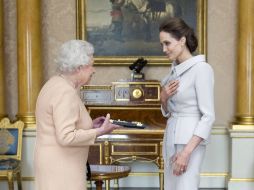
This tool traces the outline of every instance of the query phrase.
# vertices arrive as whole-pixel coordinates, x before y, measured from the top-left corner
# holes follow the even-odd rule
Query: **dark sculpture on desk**
[[[134,81],[141,81],[139,80],[143,81],[145,78],[144,73],[141,72],[141,71],[146,64],[147,66],[147,62],[149,61],[145,60],[142,56],[141,58],[139,58],[129,66],[129,69],[133,71],[131,75],[131,80]]]

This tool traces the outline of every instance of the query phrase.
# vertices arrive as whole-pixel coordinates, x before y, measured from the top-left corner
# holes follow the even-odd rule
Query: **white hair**
[[[86,41],[82,40],[71,40],[66,42],[60,47],[60,48],[56,61],[58,65],[58,69],[59,71],[64,73],[68,72],[72,72],[79,68],[79,66],[85,65],[89,63],[91,59],[92,54],[94,53],[94,49],[93,45]]]

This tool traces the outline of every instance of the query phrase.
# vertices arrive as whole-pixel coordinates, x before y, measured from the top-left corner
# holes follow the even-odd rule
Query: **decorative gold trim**
[[[155,85],[156,88],[158,84],[159,86],[160,84],[160,82],[156,81],[141,81],[143,82],[139,81],[127,81],[129,82],[124,81],[122,82],[112,82],[113,85],[123,85],[124,88],[126,84],[128,88],[129,84],[143,85],[147,86],[145,85]]]
[[[103,150],[103,146],[100,142],[99,148],[100,154],[100,164],[103,164],[103,155],[102,148]]]
[[[34,114],[32,115],[16,115],[17,117],[18,118],[24,122],[26,122],[26,124],[32,124],[36,123],[36,120]]]
[[[160,83],[156,84],[158,85],[154,84],[156,85],[145,84],[145,87],[157,87],[157,95],[158,93],[157,99],[145,99],[145,101],[160,101]]]
[[[155,158],[156,159],[151,159],[143,157],[135,156],[131,156],[129,157],[123,157],[116,159],[115,159],[112,157],[110,157],[110,164],[119,163],[134,163],[132,162],[137,161],[145,163],[154,163],[159,167],[158,161],[159,157]]]
[[[232,138],[254,138],[253,134],[254,132],[254,125],[231,125],[229,131],[231,139]],[[235,135],[238,134],[240,135]]]
[[[157,176],[160,174],[158,173],[163,173],[164,171],[165,170],[160,170],[157,172],[133,172],[129,173],[129,176]],[[211,177],[228,177],[229,174],[227,173],[223,173],[224,172],[220,173],[201,173],[200,176]],[[230,178],[229,181],[240,182],[253,182],[254,180],[254,178]],[[34,177],[30,176],[25,176],[27,177],[22,177],[22,181],[34,181],[35,179]],[[1,181],[1,177],[0,179]]]
[[[229,173],[223,173],[225,172],[219,173],[211,173],[203,172],[205,173],[200,173],[200,176],[213,177],[211,176],[222,177],[228,177],[229,175]]]
[[[145,102],[156,102],[160,101],[160,99],[145,99]]]
[[[235,116],[235,122],[234,120],[233,125],[253,125],[253,129],[254,127],[254,117],[252,116],[238,115]]]
[[[138,129],[122,129],[118,130],[114,130],[112,133],[113,134],[127,134],[125,133],[132,134],[161,134],[161,136],[164,132],[164,129],[153,130],[149,130],[143,129],[142,130]],[[36,136],[35,132],[36,134],[36,128],[25,128],[24,131],[23,137],[34,137]],[[229,132],[225,131],[226,132],[213,132],[213,130],[217,130],[215,126],[212,130],[212,135],[228,135]],[[26,134],[27,132],[30,133],[30,132],[34,132],[34,134]],[[221,129],[221,130],[225,130],[223,129]],[[226,127],[225,129],[226,130]]]
[[[115,101],[118,102],[122,101],[127,102],[131,100],[128,98],[124,99],[118,98],[117,99],[115,94]]]
[[[123,135],[130,134],[156,134],[160,135],[161,133],[161,136],[164,132],[164,130],[163,129],[153,130],[141,129],[143,130],[139,129],[118,129],[114,130],[111,134],[121,134],[119,135],[125,134]],[[24,137],[36,137],[36,128],[28,128],[31,129],[35,129],[32,131],[26,131],[29,132],[34,132],[34,134],[23,134]],[[25,133],[27,132],[25,131],[24,131]]]
[[[112,90],[112,86],[110,85],[85,85],[81,87],[81,90]]]
[[[132,172],[128,174],[130,175],[128,176],[159,176],[159,173],[157,172]]]
[[[207,42],[206,44],[207,38],[207,0],[197,0],[197,35],[199,40],[198,53],[207,53]],[[87,34],[86,33],[86,0],[76,0],[76,38],[79,39],[86,39]],[[119,56],[115,57],[111,56],[98,56],[100,57],[95,57],[95,65],[108,65],[125,66],[135,61],[137,56]],[[170,65],[169,60],[165,57],[167,56],[147,56],[149,66],[150,65],[166,65],[166,66]]]
[[[202,172],[204,173],[200,173],[201,178],[202,176],[205,177],[228,177],[229,175],[229,173],[225,172],[217,172],[219,173],[215,172],[217,173],[209,172]],[[160,168],[159,173],[163,173],[164,171],[165,170],[161,169]]]
[[[22,139],[24,124],[23,122],[19,120],[14,123],[10,123],[10,120],[7,118],[3,118],[0,123],[0,130],[9,129],[18,129],[18,141],[17,154],[13,155],[0,155],[0,159],[14,158],[15,159],[21,160],[22,152]]]
[[[231,136],[231,138],[236,139],[240,138],[238,139],[244,138],[248,139],[249,138],[254,138],[254,136],[232,136],[234,137]]]
[[[155,134],[160,135],[164,134],[164,130],[162,129],[155,130],[141,129],[118,129],[114,130],[111,134],[126,134],[124,135],[129,134]]]
[[[232,182],[254,182],[254,178],[230,178],[229,181]]]
[[[145,82],[145,87],[158,87],[160,90],[160,83],[158,81],[157,85],[155,84],[156,85],[150,84],[146,84]]]
[[[197,3],[198,3],[197,10],[197,21],[198,19],[197,26],[197,34],[199,41],[198,51],[199,53],[207,55],[207,0],[198,0]]]
[[[142,143],[111,143],[111,151],[112,149],[111,155],[158,155],[159,151],[158,153],[158,144]],[[155,151],[153,152],[129,152],[131,151],[125,152],[115,151],[115,147],[117,147],[118,146],[123,146],[128,147],[128,146],[145,147],[154,147],[155,149]]]
[[[248,131],[254,131],[254,125],[233,125],[235,124],[231,125],[231,129],[233,130],[242,131],[248,130],[246,131],[250,130]]]
[[[27,128],[36,128],[36,124],[35,123],[33,124],[25,124],[24,127]]]
[[[90,110],[97,110],[101,109],[102,110],[160,110],[160,107],[120,107],[122,106],[118,107],[113,106],[115,107],[113,107],[109,106],[111,107],[107,106],[104,107],[100,106],[88,106]],[[157,105],[159,104],[154,104]]]
[[[0,3],[0,45],[1,43],[0,50],[0,95],[1,93],[0,100],[0,119],[7,117],[6,112],[5,103],[6,99],[5,94],[7,94],[3,91],[5,91],[5,80],[4,63],[5,63],[4,58],[4,28],[5,30],[4,23],[4,4],[3,0],[1,0]]]
[[[86,26],[86,18],[85,9],[86,5],[85,2],[87,1],[83,0],[76,0],[76,38],[79,39],[86,39],[86,31],[84,27],[82,26]]]
[[[107,141],[104,141],[104,150],[105,164],[110,164],[109,161],[110,156],[108,155],[110,155],[109,146],[109,141],[105,140]]]
[[[41,1],[25,0],[19,0],[16,7],[17,13],[17,54],[16,52],[17,57],[18,71],[17,69],[18,79],[18,113],[17,117],[25,123],[24,127],[35,127],[35,119],[34,112],[36,104],[36,100],[41,88],[43,75],[42,68],[42,64],[41,57],[42,59],[41,46],[41,16],[40,12],[41,8]],[[32,17],[32,19],[27,19],[28,17]]]
[[[124,87],[129,88],[130,84],[129,86],[130,83],[124,83],[114,84],[113,82],[114,88],[118,88],[121,87],[119,88],[123,87],[126,88]]]
[[[18,119],[24,122],[24,127],[27,128],[35,128],[36,126],[36,119],[34,115],[22,115],[18,114],[17,117]]]

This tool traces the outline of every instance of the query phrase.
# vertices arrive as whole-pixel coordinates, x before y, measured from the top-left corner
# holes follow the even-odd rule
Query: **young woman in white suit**
[[[207,144],[215,117],[214,110],[214,75],[212,67],[206,61],[204,55],[193,56],[192,54],[196,49],[198,45],[197,39],[192,29],[180,18],[170,18],[162,23],[159,28],[160,32],[160,42],[165,53],[169,60],[173,61],[172,66],[167,76],[161,82],[162,89],[161,94],[162,114],[168,118],[164,136],[163,152],[164,160],[164,190],[197,190],[199,185],[199,175]]]

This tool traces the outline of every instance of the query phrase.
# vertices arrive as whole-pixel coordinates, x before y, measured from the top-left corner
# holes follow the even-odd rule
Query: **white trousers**
[[[172,165],[166,166],[166,164],[164,164],[164,190],[198,190],[200,178],[200,173],[201,167],[205,153],[206,147],[205,145],[199,145],[192,153],[188,164],[187,169],[182,175],[178,176],[173,175]],[[186,145],[180,145],[176,144],[175,147],[176,152],[180,152],[184,147]]]

